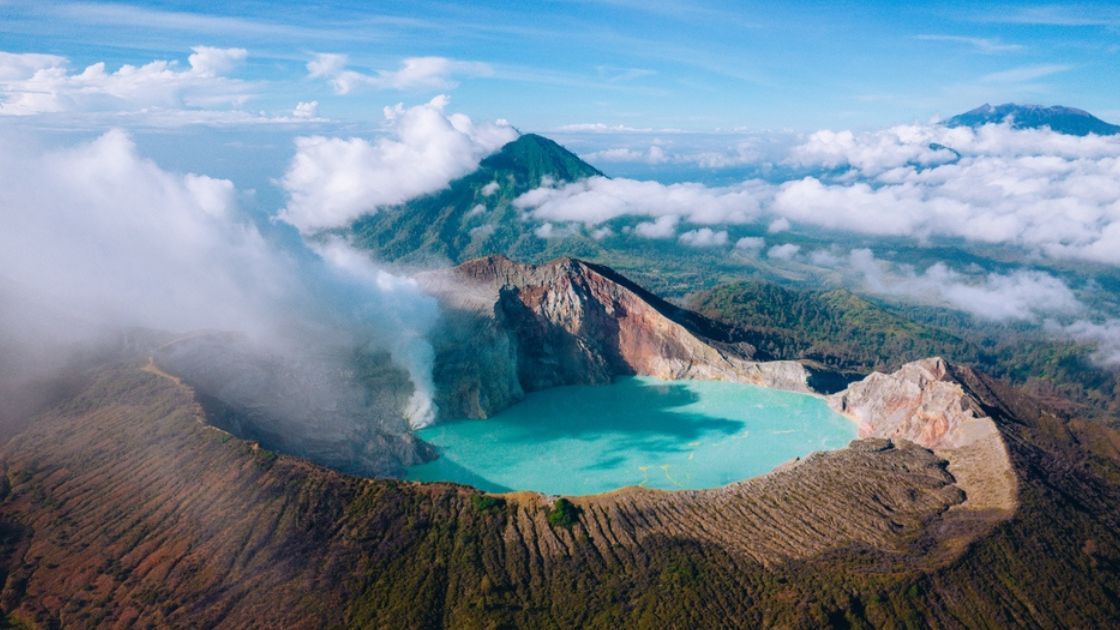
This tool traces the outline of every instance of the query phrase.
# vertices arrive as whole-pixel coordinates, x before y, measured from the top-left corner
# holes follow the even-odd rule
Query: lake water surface
[[[594,494],[634,485],[665,489],[712,488],[765,473],[782,463],[814,451],[841,448],[857,436],[854,423],[830,410],[821,398],[742,384],[702,381],[663,381],[646,377],[631,377],[603,386],[571,386],[530,393],[523,401],[489,419],[446,421],[418,431],[417,435],[437,448],[440,458],[409,469],[405,478],[420,481],[449,481],[468,484],[487,491],[535,490],[549,494],[578,495]]]

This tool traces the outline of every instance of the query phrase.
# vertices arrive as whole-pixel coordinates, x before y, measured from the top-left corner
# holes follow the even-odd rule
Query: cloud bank
[[[1078,259],[1120,265],[1120,136],[1069,136],[1045,129],[1017,130],[1004,125],[988,125],[978,128],[950,128],[935,124],[901,126],[873,132],[819,131],[789,150],[783,162],[791,168],[818,171],[816,175],[775,183],[753,180],[725,187],[595,178],[558,187],[541,187],[516,200],[530,219],[555,222],[577,222],[589,226],[624,217],[661,219],[661,226],[718,226],[763,221],[782,227],[799,225],[867,235],[907,237],[922,242],[935,238],[953,238],[978,243],[1006,245],[1057,259]],[[658,237],[673,237],[659,230]]]
[[[1038,322],[1049,316],[1075,315],[1085,308],[1068,285],[1058,278],[1043,272],[1027,270],[1017,270],[1008,274],[988,273],[967,275],[949,268],[945,263],[938,262],[920,272],[908,265],[894,265],[879,259],[868,249],[854,249],[847,256],[847,268],[859,275],[865,289],[873,293],[903,296],[914,302],[948,306],[982,319],[997,321],[1027,321]]]
[[[759,216],[756,186],[750,183],[737,187],[715,189],[692,183],[666,185],[655,182],[624,179],[611,179],[597,176],[575,182],[538,188],[522,195],[513,202],[518,207],[527,210],[530,218],[544,221],[563,222],[578,222],[590,227],[621,217],[644,217],[658,219],[661,226],[668,226],[671,218],[674,227],[680,221],[703,225],[738,224],[750,222]]]
[[[253,84],[227,76],[247,58],[247,51],[240,48],[221,48],[194,46],[184,68],[175,60],[157,60],[138,66],[126,64],[114,71],[108,70],[104,62],[92,64],[79,71],[71,71],[68,59],[57,55],[0,53],[0,115],[15,116],[70,112],[134,112],[152,109],[172,110],[240,106],[253,96]]]
[[[0,294],[0,346],[27,350],[31,356],[39,346],[92,339],[106,332],[134,327],[180,332],[202,329],[241,331],[272,352],[303,354],[331,347],[368,347],[387,350],[398,365],[408,370],[416,391],[407,413],[415,426],[431,421],[431,347],[425,336],[438,315],[437,304],[411,281],[372,267],[368,261],[337,246],[324,247],[323,258],[288,249],[264,236],[237,206],[238,193],[231,182],[202,175],[169,172],[141,155],[127,133],[114,129],[91,141],[55,151],[38,148],[33,138],[5,134],[0,143],[0,170],[8,184],[0,188]]]
[[[390,135],[374,140],[355,138],[301,137],[296,140],[296,153],[281,181],[289,200],[279,217],[305,233],[347,225],[364,214],[375,212],[380,207],[401,203],[418,196],[439,190],[453,180],[474,171],[483,157],[516,138],[517,132],[503,121],[477,124],[464,114],[444,114],[449,98],[439,95],[427,103],[405,109],[402,105],[383,109]]]

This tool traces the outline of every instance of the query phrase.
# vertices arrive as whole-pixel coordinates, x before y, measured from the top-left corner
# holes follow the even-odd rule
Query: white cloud
[[[651,222],[642,222],[634,226],[633,230],[634,234],[644,238],[655,239],[668,239],[673,237],[676,233],[676,228],[679,218],[675,215],[664,215]]]
[[[740,141],[725,149],[700,151],[677,156],[675,161],[695,163],[702,168],[718,169],[749,164],[756,164],[764,161],[768,151],[772,151],[774,147],[770,146],[764,147],[755,139]]]
[[[818,249],[811,252],[808,257],[810,262],[815,265],[832,269],[842,266],[846,261],[846,256],[842,256],[837,247],[833,246],[828,249]]]
[[[476,124],[463,114],[444,114],[448,99],[440,95],[428,103],[406,109],[401,105],[384,109],[392,135],[371,141],[358,138],[301,137],[296,140],[297,151],[281,181],[289,200],[279,217],[306,233],[328,228],[344,226],[366,213],[441,189],[454,179],[472,172],[482,158],[516,137],[516,131],[504,124]]]
[[[726,230],[714,231],[710,228],[705,227],[684,232],[679,237],[679,241],[686,246],[695,247],[719,247],[728,244],[728,233]]]
[[[858,177],[853,181],[839,180],[831,183],[812,177],[780,184],[768,211],[801,223],[868,234],[907,236],[923,239],[933,236],[958,237],[973,241],[1014,245],[1058,258],[1078,258],[1120,264],[1120,136],[1071,136],[1044,130],[1014,130],[1005,125],[987,125],[977,129],[950,129],[938,126],[899,128],[865,134],[816,134],[794,153],[798,160],[829,166],[850,165]],[[945,162],[936,157],[943,149],[929,150],[930,143],[953,147],[962,157]]]
[[[734,248],[741,250],[760,250],[764,248],[766,244],[765,239],[760,237],[742,237],[736,241]]]
[[[291,256],[283,245],[267,240],[237,206],[237,193],[232,182],[203,175],[174,173],[141,156],[127,133],[113,129],[93,141],[58,150],[42,150],[35,138],[0,134],[0,224],[0,341],[36,345],[89,340],[101,332],[136,326],[174,332],[204,329],[240,331],[272,352],[301,352],[312,346],[320,350],[339,344],[373,344],[387,349],[401,367],[408,369],[419,394],[410,410],[417,423],[430,417],[431,347],[425,336],[439,314],[435,302],[421,292],[414,282],[374,268],[366,255],[346,250],[343,245],[328,242],[319,250],[330,265]],[[43,310],[65,314],[64,324],[45,323],[36,316]]]
[[[329,53],[317,53],[306,65],[309,77],[314,78],[331,78],[343,72],[348,62],[348,56],[343,54]]]
[[[303,101],[297,103],[296,107],[293,109],[292,116],[299,119],[311,119],[316,118],[319,104],[318,101],[313,100],[305,102]]]
[[[1108,366],[1120,366],[1120,319],[1108,319],[1102,322],[1094,322],[1086,320],[1080,320],[1063,326],[1052,322],[1047,323],[1049,329],[1079,341],[1095,345],[1096,349],[1092,358],[1101,365]]]
[[[480,191],[482,195],[488,197],[492,195],[497,192],[500,188],[500,184],[496,181],[492,181],[482,187]]]
[[[344,54],[318,53],[306,65],[309,77],[329,80],[334,92],[341,95],[347,94],[357,87],[370,87],[376,89],[411,90],[429,89],[434,90],[451,90],[457,85],[451,78],[456,75],[465,76],[490,76],[494,71],[487,63],[463,61],[436,56],[414,57],[404,58],[398,70],[379,70],[370,75],[346,68],[350,60]]]
[[[1009,320],[1040,321],[1044,316],[1076,314],[1084,308],[1072,291],[1062,280],[1046,273],[1028,270],[1017,270],[1008,274],[989,273],[968,275],[953,270],[940,261],[920,272],[909,266],[896,266],[879,259],[868,249],[857,249],[850,252],[848,263],[851,270],[861,276],[864,286],[874,293],[898,295],[915,301],[949,306],[981,318],[999,321]]]
[[[0,188],[0,207],[5,227],[0,233],[0,272],[49,295],[50,301],[93,321],[112,321],[170,329],[206,327],[242,328],[247,318],[255,318],[253,298],[283,294],[283,279],[268,269],[279,263],[257,231],[238,217],[233,183],[200,175],[170,173],[139,156],[129,136],[116,129],[87,144],[56,152],[14,147],[6,141],[0,154],[0,170],[8,184]],[[243,295],[242,287],[251,284],[257,288],[250,299]]]
[[[671,160],[662,147],[655,144],[642,151],[624,147],[620,148],[606,149],[585,154],[583,158],[588,161],[597,162],[643,163],[650,164],[662,164]]]
[[[792,226],[789,220],[783,217],[780,217],[770,222],[767,228],[767,231],[772,234],[790,230]]]
[[[541,239],[555,239],[566,238],[574,235],[578,233],[578,226],[570,225],[559,226],[550,222],[546,222],[534,229],[534,234]]]
[[[1016,44],[1011,44],[1005,43],[998,39],[974,37],[949,35],[917,35],[915,39],[927,41],[935,41],[965,44],[983,53],[993,53],[1016,52],[1024,50],[1024,46]]]
[[[476,227],[469,230],[469,234],[473,239],[482,240],[486,239],[494,233],[496,229],[496,225],[492,224],[488,224]]]
[[[193,72],[202,77],[214,77],[224,75],[232,71],[247,58],[247,51],[242,48],[220,48],[205,46],[195,46],[188,58],[188,62]]]
[[[656,130],[652,128],[637,128],[630,126],[619,124],[612,125],[600,122],[598,123],[577,123],[562,125],[555,130],[562,133],[570,132],[611,133],[650,133],[655,131],[666,132],[673,132],[678,130],[668,129]]]
[[[0,58],[0,115],[23,116],[69,112],[129,112],[142,113],[153,110],[207,109],[242,105],[253,96],[252,84],[225,76],[247,57],[245,49],[226,49],[196,46],[188,59],[188,67],[181,69],[176,61],[158,60],[139,66],[125,64],[115,71],[108,71],[104,62],[95,63],[78,72],[70,72],[67,58],[50,55],[2,53]]]
[[[67,58],[57,55],[33,53],[12,53],[0,51],[0,81],[13,81],[25,79],[41,70],[65,66],[68,62]]]
[[[787,243],[788,244],[777,245],[770,248],[767,252],[767,257],[778,260],[789,261],[799,254],[802,248],[799,245]]]
[[[646,181],[594,178],[557,187],[547,186],[528,192],[515,201],[533,221],[580,222],[590,226],[622,217],[652,219],[672,215],[680,222],[712,227],[757,222],[768,225],[771,232],[781,232],[795,225],[874,235],[904,237],[924,241],[937,236],[1013,246],[1041,255],[1120,264],[1120,135],[1076,137],[1041,129],[1014,130],[1007,125],[986,125],[976,129],[933,124],[899,126],[874,132],[826,131],[815,133],[790,150],[785,164],[796,169],[827,169],[834,172],[774,184],[755,180],[727,187],[708,187],[693,183],[666,185]]]
[[[609,237],[614,236],[615,233],[613,229],[604,226],[591,231],[591,237],[595,240],[599,241]]]
[[[944,148],[934,148],[929,146],[941,140],[953,140],[958,138],[944,138],[946,134],[936,127],[915,125],[902,125],[879,131],[857,134],[851,131],[820,130],[812,134],[804,143],[793,148],[788,159],[793,164],[828,168],[853,167],[867,175],[879,174],[889,169],[904,166],[911,163],[923,165],[938,164],[952,161],[955,157],[952,151]],[[964,133],[950,134],[964,138]]]
[[[753,220],[759,215],[759,206],[752,189],[753,183],[727,188],[711,188],[691,183],[666,185],[651,181],[641,181],[626,179],[610,179],[598,176],[556,187],[542,187],[521,195],[513,203],[518,207],[529,210],[529,216],[539,220],[579,222],[592,226],[623,216],[659,218],[673,216],[673,225],[682,220],[698,225],[739,224]],[[663,228],[657,233],[664,234]]]

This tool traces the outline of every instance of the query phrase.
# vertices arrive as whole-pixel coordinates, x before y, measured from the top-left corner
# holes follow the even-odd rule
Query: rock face
[[[878,437],[909,440],[928,448],[951,447],[967,437],[963,435],[973,424],[980,423],[978,407],[966,396],[959,383],[952,379],[946,362],[938,357],[909,363],[892,374],[873,373],[864,379],[850,385],[845,391],[834,394],[828,398],[829,405],[837,411],[857,419],[861,437]]]
[[[442,299],[448,316],[438,338],[436,380],[441,393],[440,412],[447,417],[486,417],[516,401],[526,392],[561,385],[606,383],[618,375],[644,375],[667,379],[728,380],[808,393],[810,372],[802,364],[792,361],[764,361],[750,344],[734,342],[718,324],[659,299],[607,268],[566,257],[539,266],[516,263],[498,255],[470,261],[449,271],[427,274],[422,282]]]
[[[892,374],[874,373],[826,399],[833,409],[852,418],[858,423],[860,437],[910,441],[934,451],[949,460],[950,470],[969,497],[968,506],[972,509],[1009,513],[1016,505],[1017,485],[1006,446],[993,419],[985,412],[979,398],[964,383],[975,376],[966,369],[952,366],[940,358],[930,358],[906,364]]]
[[[412,390],[406,373],[392,366],[387,354],[362,355],[354,352],[284,352],[259,348],[237,334],[200,333],[180,338],[160,346],[151,353],[152,369],[165,370],[182,379],[197,392],[211,423],[242,438],[258,441],[266,448],[309,458],[318,463],[350,473],[378,476],[398,474],[403,467],[425,461],[434,455],[428,446],[414,437],[400,411]]]
[[[271,453],[208,425],[195,391],[159,372],[135,365],[106,368],[0,448],[0,625],[66,627],[1113,627],[1120,620],[1120,435],[1102,426],[1065,421],[1048,413],[1036,401],[964,369],[929,360],[890,375],[879,375],[847,392],[847,411],[894,410],[895,426],[917,428],[915,414],[955,409],[953,391],[973,415],[961,416],[936,440],[953,448],[935,453],[903,439],[889,424],[874,424],[898,443],[880,437],[855,441],[850,448],[815,454],[763,477],[711,490],[669,493],[635,489],[575,500],[579,515],[569,527],[549,522],[549,500],[538,495],[487,497],[465,486],[353,478],[299,459]],[[941,453],[960,449],[952,435],[971,422],[992,421],[1020,480],[1020,506],[1001,527],[991,528],[968,505],[974,501],[951,464],[947,473]],[[872,400],[875,390],[890,396],[890,405]]]

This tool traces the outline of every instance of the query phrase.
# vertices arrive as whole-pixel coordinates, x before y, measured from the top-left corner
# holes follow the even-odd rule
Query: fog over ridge
[[[408,372],[417,392],[408,410],[412,424],[423,425],[435,417],[431,403],[431,350],[426,335],[438,316],[438,305],[409,279],[375,267],[371,262],[334,244],[322,247],[323,255],[290,250],[263,235],[239,207],[234,183],[201,175],[172,173],[142,156],[128,133],[115,128],[92,140],[54,151],[32,144],[20,134],[6,134],[0,150],[0,170],[11,184],[0,187],[4,229],[0,231],[0,269],[5,277],[0,318],[3,345],[10,360],[47,356],[70,343],[87,343],[118,330],[135,327],[182,332],[201,329],[238,331],[269,353],[332,360],[322,349],[357,347],[386,350]],[[21,364],[17,370],[32,374],[33,365]]]

